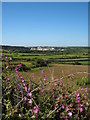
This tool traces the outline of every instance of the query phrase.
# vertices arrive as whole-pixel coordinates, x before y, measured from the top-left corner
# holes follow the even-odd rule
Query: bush
[[[48,64],[48,61],[42,59],[38,59],[36,63],[36,67],[44,67],[45,65],[45,68]]]

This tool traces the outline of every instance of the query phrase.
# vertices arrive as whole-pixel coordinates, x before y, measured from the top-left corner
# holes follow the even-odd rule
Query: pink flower
[[[61,98],[58,97],[58,98],[55,99],[59,101],[59,99]]]
[[[49,86],[49,90],[51,90],[51,86]]]
[[[86,103],[87,107],[89,105],[87,101]]]
[[[31,98],[29,101],[29,104],[33,103],[32,102]]]
[[[47,76],[45,74],[45,79],[47,79]]]
[[[75,94],[78,98],[79,95],[80,94],[76,91],[75,90]]]
[[[75,74],[72,74],[72,76],[75,76]]]
[[[70,113],[69,111],[68,114],[71,118],[72,114],[71,111]]]
[[[41,74],[44,74],[44,72],[45,71],[41,70]]]
[[[13,66],[14,68],[14,63]]]
[[[16,88],[14,91],[16,92]]]
[[[40,89],[36,88],[36,92],[37,91]]]
[[[44,91],[44,89],[42,89],[42,94]]]
[[[80,112],[84,111],[83,110],[82,107],[79,108]]]
[[[81,92],[83,92],[83,88],[81,88]]]
[[[64,105],[62,105],[62,109],[64,109]]]
[[[21,114],[19,112],[19,117],[21,117]]]
[[[64,119],[67,120],[68,120],[66,115],[65,117],[64,115]]]
[[[28,88],[28,91],[30,91],[30,88]]]
[[[85,90],[86,94],[87,92],[87,87]]]
[[[5,55],[2,53],[1,56],[2,57]]]
[[[5,58],[7,59],[9,57],[6,56]]]
[[[7,78],[8,81],[11,79]]]
[[[7,69],[10,67],[7,65],[6,68]]]
[[[57,89],[60,91],[60,88]]]
[[[35,114],[36,116],[38,113],[38,106],[37,108],[35,107],[34,106],[33,111]]]
[[[55,86],[57,86],[57,82],[55,82]]]
[[[32,94],[31,92],[27,94],[29,95],[27,96],[30,96],[31,98]]]
[[[24,82],[24,79],[22,79],[22,82]]]
[[[27,87],[25,87],[25,91],[27,91]]]
[[[18,71],[18,69],[16,67],[15,70],[16,74]]]
[[[87,97],[86,93],[84,96],[85,100]]]
[[[66,111],[70,110],[69,109],[66,105]]]

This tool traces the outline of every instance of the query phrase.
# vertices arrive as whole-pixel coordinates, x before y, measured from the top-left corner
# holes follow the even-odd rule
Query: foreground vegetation
[[[2,109],[2,119],[6,120],[9,119],[28,119],[28,120],[36,118],[37,119],[50,119],[50,118],[59,120],[60,119],[66,119],[64,120],[71,119],[75,120],[78,119],[82,119],[80,120],[86,119],[88,120],[89,118],[89,102],[90,104],[89,97],[89,89],[88,84],[89,86],[89,82],[88,78],[74,82],[73,79],[78,73],[70,74],[65,76],[62,71],[62,77],[57,78],[53,77],[53,71],[51,71],[51,79],[48,79],[48,77],[43,69],[41,70],[40,77],[41,78],[36,81],[35,82],[34,77],[32,74],[32,78],[29,74],[26,79],[24,75],[23,77],[23,72],[24,68],[22,64],[12,64],[12,60],[3,54],[2,55],[3,66],[2,79],[2,84],[3,82],[2,91],[3,98]]]
[[[2,118],[4,120],[12,120],[16,119],[20,120],[21,119],[23,120],[28,119],[26,120],[35,119],[49,119],[51,118],[55,120],[63,119],[67,120],[68,119],[78,120],[78,119],[82,120],[84,119],[88,120],[90,116],[89,117],[90,110],[89,106],[90,100],[90,96],[89,92],[90,82],[88,67],[84,66],[90,64],[90,60],[88,54],[88,48],[83,48],[85,47],[80,48],[78,47],[72,48],[74,47],[61,48],[55,47],[55,51],[31,51],[30,48],[21,47],[17,47],[3,46],[2,49],[2,63],[0,66],[2,65],[2,73],[0,77],[2,77]],[[65,49],[65,51],[59,51],[59,49]]]

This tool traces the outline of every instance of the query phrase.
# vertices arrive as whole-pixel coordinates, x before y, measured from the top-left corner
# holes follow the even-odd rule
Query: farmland
[[[14,119],[14,117],[22,119],[29,119],[33,118],[42,119],[47,119],[51,118],[56,119],[72,119],[72,118],[76,120],[79,116],[80,119],[89,119],[89,104],[90,100],[89,95],[89,89],[90,85],[89,76],[89,72],[90,58],[88,54],[89,52],[89,48],[79,47],[65,47],[61,48],[56,46],[54,51],[46,51],[30,50],[30,48],[20,47],[3,46],[2,49],[2,67],[3,73],[2,71],[3,89],[2,88],[3,96],[3,119]],[[65,107],[69,109],[66,110]]]

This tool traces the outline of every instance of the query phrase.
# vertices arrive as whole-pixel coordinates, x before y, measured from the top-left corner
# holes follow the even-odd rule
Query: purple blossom
[[[64,115],[64,119],[67,120],[68,120],[66,115],[65,117]]]
[[[21,117],[21,114],[19,112],[19,117]]]
[[[62,109],[64,109],[64,105],[62,105]]]
[[[55,86],[57,86],[57,82],[55,82]]]
[[[9,57],[5,56],[6,59]]]
[[[86,94],[87,92],[87,87],[85,90]]]
[[[83,88],[81,88],[81,92],[83,92]]]
[[[44,89],[42,89],[42,94],[44,91]]]
[[[32,102],[31,98],[29,101],[29,104],[33,103]]]
[[[41,74],[44,74],[44,70],[41,70]]]
[[[38,114],[38,110],[39,108],[38,107],[34,107],[33,110],[33,111],[35,114],[36,116]]]
[[[82,107],[79,108],[80,112],[84,111],[83,110]]]
[[[71,118],[72,115],[72,112],[68,112],[68,114]]]
[[[7,81],[9,81],[10,80],[8,76]]]
[[[75,94],[78,98],[79,97],[79,93],[76,91],[75,90]]]
[[[27,94],[29,95],[27,96],[30,96],[31,98],[32,94],[31,92]]]
[[[25,91],[27,91],[27,87],[25,87]]]
[[[59,101],[59,99],[61,98],[58,97],[58,98],[55,99]]]
[[[6,68],[7,69],[10,67],[7,65]]]
[[[67,105],[66,107],[66,111],[70,110],[69,109]]]

